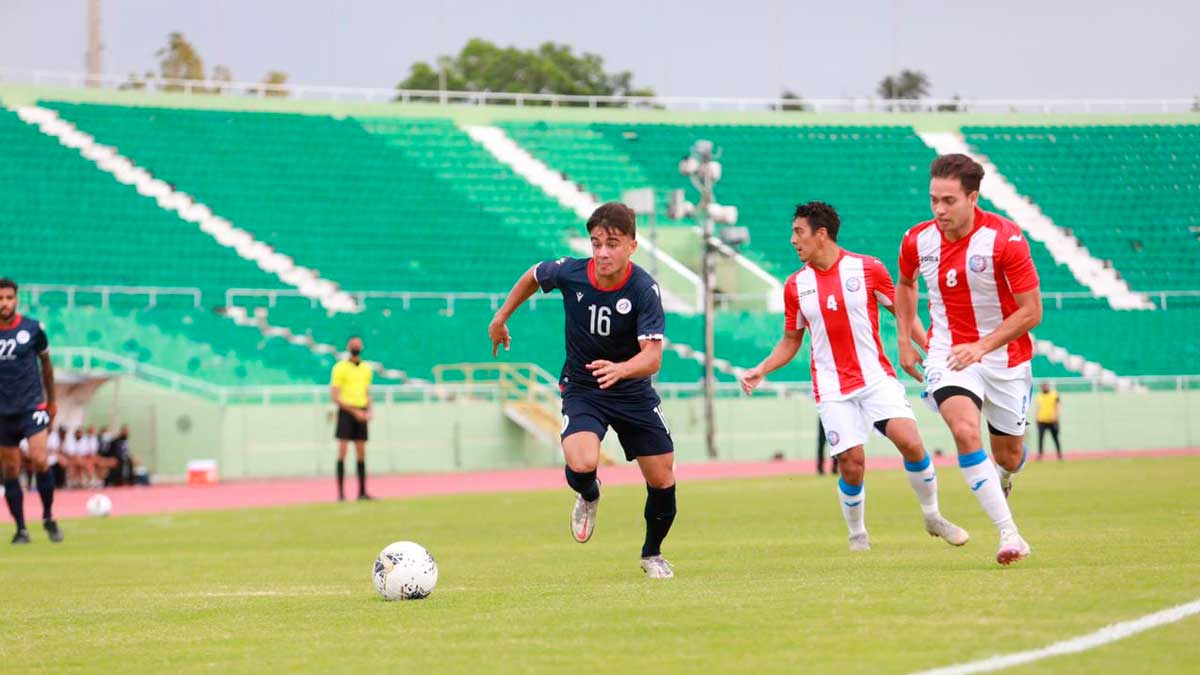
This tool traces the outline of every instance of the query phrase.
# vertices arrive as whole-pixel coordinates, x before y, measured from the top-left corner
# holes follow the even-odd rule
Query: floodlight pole
[[[710,459],[717,459],[717,450],[715,434],[714,390],[715,386],[714,363],[715,353],[714,316],[715,294],[715,272],[714,249],[712,242],[714,231],[714,220],[709,214],[708,206],[713,202],[713,188],[711,179],[706,175],[701,178],[701,199],[696,211],[700,220],[703,242],[702,266],[704,301],[704,377],[703,384],[706,452]]]

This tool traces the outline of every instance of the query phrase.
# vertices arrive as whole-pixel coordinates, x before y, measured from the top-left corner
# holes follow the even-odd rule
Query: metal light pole
[[[692,146],[689,156],[678,164],[682,175],[689,177],[693,185],[700,193],[700,202],[694,205],[685,202],[681,190],[673,193],[669,213],[674,218],[693,215],[702,233],[702,265],[704,332],[704,375],[703,384],[706,452],[709,458],[717,458],[716,434],[714,406],[715,386],[714,364],[715,354],[715,223],[719,222],[732,225],[737,221],[737,208],[719,205],[714,199],[714,186],[721,176],[722,167],[716,159],[712,142],[698,139]]]

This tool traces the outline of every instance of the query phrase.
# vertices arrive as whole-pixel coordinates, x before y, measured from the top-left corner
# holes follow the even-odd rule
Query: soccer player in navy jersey
[[[628,461],[637,460],[648,487],[645,508],[646,534],[641,554],[641,566],[649,578],[673,578],[672,566],[661,556],[661,544],[668,533],[676,513],[673,442],[650,379],[661,367],[665,318],[658,286],[650,274],[629,260],[637,247],[635,213],[623,204],[612,202],[599,206],[586,223],[594,255],[589,259],[562,258],[539,263],[521,275],[488,327],[494,357],[502,344],[507,351],[512,341],[505,321],[540,288],[546,294],[558,288],[562,295],[566,317],[566,359],[561,374],[563,424],[561,434],[567,484],[578,494],[571,516],[571,532],[578,543],[588,542],[594,531],[600,493],[597,471],[601,442],[610,426],[616,432]]]
[[[12,544],[27,544],[30,540],[24,519],[23,498],[19,477],[22,459],[19,443],[27,439],[29,459],[36,476],[36,484],[43,506],[43,525],[52,543],[62,541],[63,535],[52,515],[54,480],[49,470],[46,445],[49,427],[56,413],[53,371],[46,337],[39,322],[17,313],[17,284],[9,279],[0,279],[0,453],[6,502],[16,524],[17,531],[12,540]]]

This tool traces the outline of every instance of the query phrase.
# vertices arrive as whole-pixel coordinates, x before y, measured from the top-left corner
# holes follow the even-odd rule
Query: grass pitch
[[[678,519],[663,551],[676,567],[674,581],[646,581],[638,567],[644,489],[634,487],[605,489],[596,535],[586,546],[573,543],[568,532],[569,491],[457,496],[206,513],[65,521],[66,543],[53,547],[35,524],[33,546],[0,550],[4,671],[189,672],[352,672],[387,669],[413,673],[596,672],[902,673],[1043,646],[1200,597],[1200,457],[1175,457],[1032,464],[1018,479],[1011,503],[1034,556],[1011,569],[995,564],[996,535],[955,467],[939,468],[943,513],[972,532],[971,543],[957,550],[924,534],[919,510],[901,471],[868,473],[867,520],[874,550],[850,555],[832,479],[813,476],[681,484]],[[1054,658],[1006,671],[1012,673],[1196,672],[1200,665],[1200,615],[1081,654]],[[404,538],[427,545],[440,563],[439,588],[425,601],[387,603],[374,594],[370,566],[382,546]]]

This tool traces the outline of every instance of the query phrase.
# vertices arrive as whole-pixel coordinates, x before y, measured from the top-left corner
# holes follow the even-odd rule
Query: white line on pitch
[[[1054,656],[1077,653],[1123,639],[1150,629],[1175,622],[1200,612],[1200,599],[1132,620],[1111,625],[1089,634],[1052,644],[1044,648],[1005,655],[999,655],[980,660],[917,672],[910,675],[964,675],[989,672],[1024,664]]]

